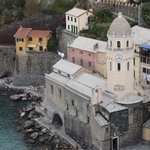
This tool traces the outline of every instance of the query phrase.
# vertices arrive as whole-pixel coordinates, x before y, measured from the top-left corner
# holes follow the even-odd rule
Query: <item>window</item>
[[[73,52],[76,50],[72,49],[72,53]]]
[[[68,25],[68,29],[70,29],[70,25]]]
[[[78,111],[79,110],[75,109],[76,113],[76,116],[78,116]]]
[[[87,123],[89,123],[89,119],[90,120],[88,115],[87,118]]]
[[[42,38],[39,38],[40,43],[42,40]]]
[[[78,33],[78,27],[76,25],[76,33]]]
[[[117,70],[120,71],[121,69],[121,64],[119,62],[117,65]]]
[[[62,98],[62,92],[60,88],[59,91],[59,98]]]
[[[19,51],[22,51],[23,50],[22,47],[19,47]]]
[[[121,45],[120,41],[117,41],[117,48],[120,48],[121,46]]]
[[[143,73],[146,73],[146,68],[143,68]]]
[[[88,53],[89,56],[91,56],[91,53]]]
[[[83,54],[83,51],[80,51],[80,54]]]
[[[110,70],[112,70],[112,62],[110,62]]]
[[[133,58],[133,63],[135,66],[135,58]]]
[[[112,47],[112,41],[110,41],[110,47]]]
[[[75,59],[76,58],[72,57],[72,62],[75,63]]]
[[[127,63],[127,71],[131,70],[130,69],[130,65],[128,61]]]
[[[54,91],[53,90],[53,85],[51,85],[51,93],[52,95]]]
[[[72,106],[74,106],[74,100],[72,100]]]
[[[89,67],[91,67],[91,61],[89,61]]]
[[[150,74],[150,69],[147,69],[147,74]]]
[[[43,46],[40,46],[39,49],[41,51],[43,51]]]
[[[17,38],[17,42],[24,42],[24,39],[22,38]]]
[[[83,59],[81,59],[81,66],[83,66]]]
[[[147,64],[150,64],[150,58],[147,58]]]
[[[71,21],[73,21],[73,17],[71,17]]]
[[[76,22],[76,18],[74,18],[74,22]]]
[[[126,42],[126,47],[129,47],[129,41]]]
[[[31,47],[29,47],[29,50],[33,50],[33,48]]]
[[[68,17],[68,21],[70,19],[69,15]]]
[[[135,70],[134,72],[134,79],[135,77]]]
[[[106,132],[109,132],[109,128],[107,126],[106,128]]]
[[[32,37],[29,37],[29,41],[32,41]]]

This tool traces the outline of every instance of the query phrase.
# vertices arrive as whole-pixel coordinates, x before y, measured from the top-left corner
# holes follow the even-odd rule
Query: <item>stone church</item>
[[[108,33],[108,39],[106,49],[107,79],[102,78],[99,74],[95,73],[81,66],[62,59],[53,66],[53,72],[45,75],[46,85],[45,98],[42,104],[47,110],[48,116],[51,121],[58,121],[62,126],[62,130],[68,135],[82,145],[85,150],[91,149],[94,150],[118,150],[123,147],[136,144],[142,139],[142,126],[150,117],[149,109],[150,104],[148,95],[142,96],[137,90],[141,86],[134,81],[134,66],[133,64],[134,52],[133,35],[129,24],[125,18],[123,18],[121,13],[118,13],[118,17],[111,23]]]

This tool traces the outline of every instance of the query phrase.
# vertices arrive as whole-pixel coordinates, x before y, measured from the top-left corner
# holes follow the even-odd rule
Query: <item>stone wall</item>
[[[128,125],[128,131],[123,133],[123,132],[121,133],[120,140],[120,148],[122,147],[126,147],[126,143],[128,143],[128,146],[131,146],[136,144],[141,140],[142,134],[141,130],[142,120],[142,107],[143,109],[142,103],[136,103],[138,104],[127,105],[128,109],[129,107],[128,113],[129,111],[128,121],[129,119],[128,123],[125,124]],[[120,122],[121,124],[123,123],[121,122]]]
[[[45,73],[49,73],[52,71],[52,67],[60,58],[59,56],[53,53],[49,52],[29,52],[23,55],[16,55],[16,59],[15,66],[13,85],[18,86],[41,85],[45,83],[45,77],[44,79]]]
[[[78,143],[82,146],[83,149],[88,150],[90,146],[91,142],[91,132],[90,132],[91,130],[89,124],[84,123],[79,120],[77,116],[74,117],[71,115],[66,111],[64,114],[65,131],[67,135],[68,135],[72,138]],[[91,148],[91,150],[94,150],[94,148]],[[89,141],[87,142],[86,140],[88,139]]]
[[[103,7],[109,7],[109,8],[112,12],[119,13],[117,12],[122,12],[123,15],[128,17],[129,19],[138,21],[138,17],[139,13],[138,11],[140,10],[138,5],[134,5],[129,3],[129,4],[126,3],[120,4],[116,2],[117,3],[109,2],[94,2],[96,3],[91,3],[91,6],[95,9],[99,9]]]
[[[7,75],[12,76],[14,72],[15,60],[15,46],[8,46],[0,45],[0,77]]]
[[[59,28],[57,28],[56,33],[56,35],[59,40],[58,50],[61,52],[63,52],[65,54],[65,58],[67,58],[67,45],[72,43],[74,40],[78,35],[72,33],[66,30]]]

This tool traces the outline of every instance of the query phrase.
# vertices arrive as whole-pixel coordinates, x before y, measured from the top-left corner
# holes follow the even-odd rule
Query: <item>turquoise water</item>
[[[23,141],[23,135],[21,133],[17,133],[15,130],[15,123],[18,119],[18,117],[16,111],[24,105],[25,105],[25,102],[14,102],[10,100],[8,96],[0,96],[0,150],[27,150],[27,148],[24,142]]]

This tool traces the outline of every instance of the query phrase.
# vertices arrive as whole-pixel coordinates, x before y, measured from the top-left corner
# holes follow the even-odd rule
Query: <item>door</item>
[[[112,150],[119,150],[119,137],[115,137],[113,138],[112,139]]]

